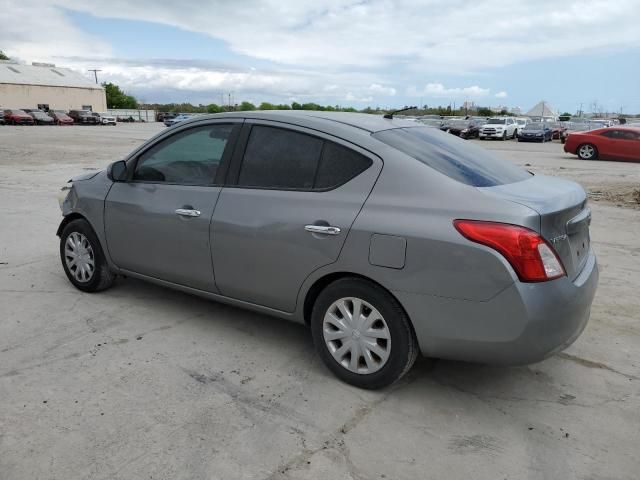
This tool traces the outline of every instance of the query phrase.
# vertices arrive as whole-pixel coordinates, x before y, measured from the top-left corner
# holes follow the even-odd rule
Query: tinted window
[[[375,138],[401,151],[449,177],[462,183],[478,187],[485,187],[517,182],[530,178],[530,173],[506,161],[500,159],[482,148],[437,130],[417,127],[386,130],[373,134]]]
[[[313,187],[315,175],[323,144],[322,140],[308,135],[284,129],[262,126],[254,126],[251,130],[244,156],[237,185],[246,186],[268,188],[301,189],[308,190]]]
[[[314,187],[317,189],[324,189],[337,187],[345,183],[365,170],[371,165],[372,160],[352,150],[332,142],[326,142],[323,150],[322,157],[318,170]]]
[[[142,154],[139,159],[134,174],[134,180],[161,182],[196,185],[209,185],[213,183],[220,162],[233,127],[232,125],[211,125],[190,129],[172,136],[156,145]]]

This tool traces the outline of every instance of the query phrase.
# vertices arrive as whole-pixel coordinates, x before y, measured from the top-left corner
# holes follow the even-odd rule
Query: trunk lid
[[[490,187],[482,187],[478,189],[487,194],[526,206],[537,212],[540,217],[540,226],[538,231],[553,247],[563,264],[568,276],[572,280],[576,278],[586,263],[590,246],[589,226],[591,221],[591,212],[587,204],[587,195],[583,188],[577,183],[563,179],[541,175],[536,175],[525,181]]]

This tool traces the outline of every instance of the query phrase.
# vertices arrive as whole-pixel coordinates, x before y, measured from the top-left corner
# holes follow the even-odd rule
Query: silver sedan
[[[83,291],[94,292],[110,287],[121,274],[309,325],[319,356],[340,379],[362,388],[381,388],[397,380],[409,370],[418,355],[497,364],[520,364],[538,361],[571,344],[586,326],[599,275],[589,236],[590,213],[584,190],[573,182],[531,173],[495,157],[483,149],[419,123],[362,114],[295,111],[277,112],[239,112],[197,117],[167,129],[104,171],[72,179],[62,198],[63,219],[58,230],[62,266],[71,283]]]

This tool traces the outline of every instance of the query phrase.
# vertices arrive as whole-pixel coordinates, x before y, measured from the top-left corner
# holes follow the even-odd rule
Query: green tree
[[[302,105],[300,103],[296,102],[292,102],[291,107],[292,110],[300,110],[302,109]]]
[[[275,110],[276,108],[276,106],[275,105],[268,102],[262,102],[258,108],[260,109],[258,110]]]
[[[1,49],[0,52],[0,60],[10,60],[10,59]]]
[[[486,107],[479,107],[477,111],[478,116],[484,117],[488,117],[493,116],[493,111],[490,109]]]
[[[206,106],[206,112],[209,113],[219,113],[223,111],[223,109],[218,105],[213,103]]]
[[[101,84],[105,91],[107,103],[107,108],[114,109],[136,109],[138,106],[136,99],[132,96],[127,94],[116,85],[110,82]]]
[[[256,108],[254,104],[252,103],[247,101],[243,101],[240,105],[239,110],[242,111],[249,111],[256,110]]]

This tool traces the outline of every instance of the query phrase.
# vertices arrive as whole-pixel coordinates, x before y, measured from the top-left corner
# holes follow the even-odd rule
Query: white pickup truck
[[[516,138],[518,129],[518,124],[515,118],[511,117],[492,117],[480,128],[479,137],[481,141],[488,138],[495,138],[503,140]]]

